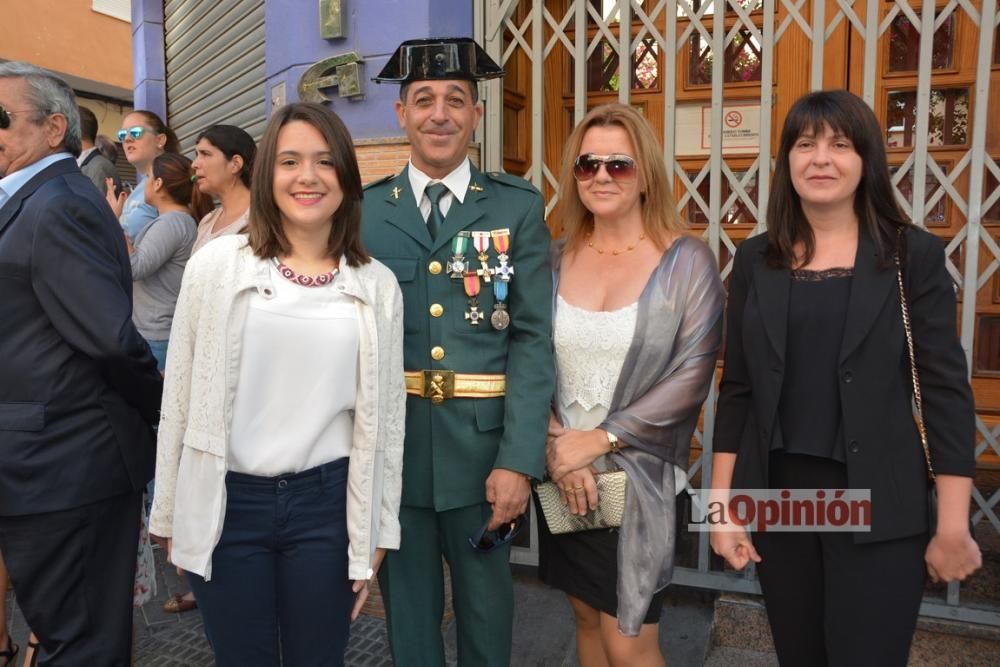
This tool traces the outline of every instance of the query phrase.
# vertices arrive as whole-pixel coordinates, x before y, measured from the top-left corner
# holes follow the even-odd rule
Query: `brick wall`
[[[410,149],[408,141],[405,137],[390,138],[369,140],[362,140],[355,143],[355,147],[363,184],[367,184],[387,176],[399,173],[406,165],[409,158]],[[478,166],[479,160],[479,151],[478,146],[469,146],[469,156],[473,163]]]

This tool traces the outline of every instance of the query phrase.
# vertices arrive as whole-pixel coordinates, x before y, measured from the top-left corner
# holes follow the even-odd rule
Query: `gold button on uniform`
[[[435,303],[430,306],[429,311],[431,316],[436,318],[442,316],[444,309],[442,305]]]
[[[436,275],[440,274],[443,268],[440,262],[435,260],[430,262],[428,266],[428,269],[431,274]]]
[[[440,360],[444,358],[445,354],[444,348],[440,346],[436,346],[431,349],[431,355],[432,359],[436,360]]]

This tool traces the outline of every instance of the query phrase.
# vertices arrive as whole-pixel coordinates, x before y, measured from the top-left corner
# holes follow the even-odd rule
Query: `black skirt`
[[[543,582],[572,596],[592,607],[613,617],[617,617],[618,529],[602,529],[554,535],[549,530],[536,495],[534,495],[539,524],[538,528],[539,546],[539,575]],[[666,592],[665,588],[654,595],[644,618],[643,624],[658,624]]]

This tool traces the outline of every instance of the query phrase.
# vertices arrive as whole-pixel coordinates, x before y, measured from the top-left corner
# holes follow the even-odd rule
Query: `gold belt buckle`
[[[422,397],[430,399],[433,404],[441,404],[446,399],[454,397],[455,385],[455,375],[454,371],[448,370],[423,370],[423,390]]]

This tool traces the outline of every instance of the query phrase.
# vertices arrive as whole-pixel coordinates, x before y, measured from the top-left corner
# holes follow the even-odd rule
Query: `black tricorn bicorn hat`
[[[422,80],[463,80],[480,81],[504,76],[504,70],[471,38],[436,38],[403,41],[377,76],[372,79],[376,82],[406,83]]]

